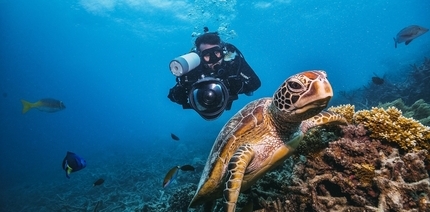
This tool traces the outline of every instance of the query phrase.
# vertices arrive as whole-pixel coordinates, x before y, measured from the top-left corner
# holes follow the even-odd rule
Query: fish
[[[384,83],[384,79],[381,78],[376,76],[377,77],[372,77],[372,82],[377,85],[382,85]]]
[[[35,108],[41,111],[51,113],[60,111],[66,108],[63,102],[55,99],[50,98],[46,98],[44,99],[40,99],[39,101],[32,103],[25,100],[21,99],[21,102],[23,106],[22,113],[23,114],[27,113],[30,109]]]
[[[180,166],[180,169],[183,171],[195,171],[195,168],[193,166],[189,165],[183,165],[185,166]]]
[[[76,172],[86,167],[86,160],[72,152],[67,151],[67,153],[64,159],[63,158],[62,166],[63,170],[65,170],[67,179],[71,177],[69,176],[72,172]]]
[[[230,61],[234,59],[235,59],[235,58],[237,55],[236,51],[232,52],[231,53],[230,51],[226,53],[224,57],[224,61]]]
[[[399,31],[395,38],[394,36],[393,38],[395,43],[395,48],[397,48],[397,44],[400,43],[405,42],[405,45],[407,45],[414,39],[422,35],[428,31],[429,29],[416,25],[412,25],[407,27],[406,27]]]
[[[166,188],[170,183],[174,181],[178,173],[178,169],[179,171],[180,166],[176,166],[174,167],[168,171],[163,181],[163,188]]]
[[[101,178],[97,180],[93,183],[93,186],[97,186],[103,184],[105,180]]]
[[[373,83],[377,85],[381,85],[386,81],[383,79],[385,76],[385,74],[383,78],[380,77],[375,73],[373,71],[374,77],[371,78]]]
[[[178,175],[179,171],[179,170],[186,171],[195,171],[195,168],[193,166],[189,165],[186,165],[182,166],[176,166],[170,169],[167,173],[163,181],[163,188],[166,188],[169,184],[175,180],[177,175]]]
[[[171,138],[174,140],[179,141],[180,140],[179,137],[172,133],[171,134]]]

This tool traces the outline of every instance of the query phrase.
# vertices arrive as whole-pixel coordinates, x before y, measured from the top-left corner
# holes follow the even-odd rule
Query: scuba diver
[[[202,117],[207,120],[213,120],[217,118],[222,114],[224,110],[230,110],[233,101],[237,99],[239,94],[244,94],[250,96],[262,85],[259,78],[248,64],[240,51],[233,45],[229,43],[222,42],[217,32],[208,32],[205,26],[205,33],[197,37],[195,41],[195,48],[189,53],[176,58],[169,64],[171,72],[176,76],[176,85],[169,90],[168,98],[172,101],[182,105],[183,109],[193,109]]]

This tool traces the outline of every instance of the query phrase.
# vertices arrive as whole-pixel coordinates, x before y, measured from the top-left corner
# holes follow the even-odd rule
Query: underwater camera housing
[[[182,55],[173,59],[169,64],[170,70],[172,74],[178,77],[179,77],[187,73],[197,67],[200,63],[200,59],[199,55],[195,52],[190,52],[190,53]]]
[[[229,93],[227,88],[222,81],[216,78],[211,77],[207,77],[200,80],[193,84],[192,88],[189,93],[189,97],[190,103],[193,109],[198,112],[200,116],[207,120],[212,120],[218,118],[223,112],[226,108],[228,104],[232,105],[231,104]]]

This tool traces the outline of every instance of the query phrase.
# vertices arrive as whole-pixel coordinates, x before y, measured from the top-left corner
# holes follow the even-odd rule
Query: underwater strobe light
[[[170,70],[172,74],[178,77],[183,75],[187,73],[197,67],[200,63],[200,58],[198,54],[194,52],[190,52],[192,53],[185,54],[181,56],[177,57],[170,62],[169,67],[170,65]]]

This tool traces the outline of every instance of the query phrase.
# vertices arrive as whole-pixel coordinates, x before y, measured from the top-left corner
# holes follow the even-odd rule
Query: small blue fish
[[[64,171],[65,169],[66,173],[66,177],[69,178],[71,177],[69,175],[73,172],[74,172],[78,171],[86,167],[86,162],[85,160],[74,153],[68,151],[64,159],[63,158],[62,167]]]
[[[400,43],[405,42],[405,45],[407,45],[414,39],[422,35],[428,31],[429,29],[416,25],[412,25],[402,29],[396,36],[397,37],[393,38],[395,43],[395,48],[397,48],[397,44]]]
[[[56,112],[62,110],[66,108],[63,102],[55,99],[47,98],[46,99],[42,99],[36,102],[32,103],[22,99],[21,102],[23,106],[22,112],[23,114],[29,111],[30,109],[35,108],[41,111],[51,113]]]

